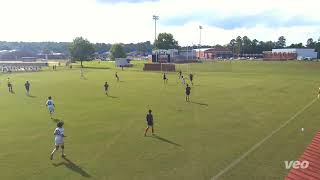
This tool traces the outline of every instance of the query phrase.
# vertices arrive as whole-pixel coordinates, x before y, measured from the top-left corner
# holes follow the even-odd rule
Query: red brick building
[[[268,51],[264,51],[263,54],[263,59],[266,61],[281,61],[292,60],[296,60],[297,58],[297,53],[291,52],[276,52]]]
[[[233,57],[233,55],[232,51],[227,48],[222,47],[220,48],[212,48],[200,49],[196,49],[196,57],[199,59],[219,59],[217,58],[227,59]]]

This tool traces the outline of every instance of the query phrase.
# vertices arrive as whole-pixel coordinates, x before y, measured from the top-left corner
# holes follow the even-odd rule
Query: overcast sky
[[[276,41],[281,34],[287,38],[287,44],[298,42],[305,43],[309,37],[316,39],[320,38],[320,19],[319,6],[317,0],[234,0],[119,0],[0,0],[0,41],[69,41],[78,36],[82,36],[93,42],[116,43],[114,42],[133,43],[154,40],[154,22],[152,18],[153,13],[160,16],[157,31],[172,33],[180,45],[199,44],[199,25],[203,25],[202,36],[202,44],[212,45],[217,44],[226,44],[233,38],[246,35],[252,39]]]

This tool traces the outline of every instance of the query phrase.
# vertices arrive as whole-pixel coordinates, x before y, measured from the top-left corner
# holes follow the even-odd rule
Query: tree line
[[[310,38],[306,41],[305,46],[301,43],[292,44],[287,46],[286,38],[284,36],[280,36],[277,41],[260,41],[256,39],[251,39],[247,36],[242,36],[244,37],[239,36],[234,39],[231,39],[229,43],[225,45],[220,45],[218,44],[214,46],[204,45],[183,46],[179,46],[178,41],[175,40],[172,34],[168,33],[160,33],[154,43],[155,49],[182,49],[187,50],[185,49],[208,48],[220,48],[222,47],[227,48],[235,54],[239,55],[248,54],[263,54],[263,51],[270,51],[277,48],[314,48],[318,53],[319,58],[320,56],[320,36],[318,40],[314,40]]]
[[[187,46],[180,46],[171,33],[159,33],[158,37],[153,44],[149,41],[137,43],[123,44],[119,44],[122,46],[124,53],[135,52],[142,55],[150,54],[153,49],[186,49],[205,48],[224,47],[230,49],[235,54],[241,55],[244,54],[261,54],[265,51],[270,51],[275,48],[315,48],[320,56],[320,37],[316,40],[311,38],[307,39],[305,45],[302,43],[296,43],[287,45],[285,36],[280,36],[277,41],[260,41],[256,39],[251,39],[247,36],[239,36],[233,39],[231,39],[229,43],[225,45],[214,45],[216,46],[202,45],[200,46],[196,45],[185,47]],[[0,41],[0,50],[12,50],[14,49],[27,51],[35,53],[43,53],[56,52],[63,53],[69,56],[71,55],[69,49],[73,42],[12,42]],[[113,45],[109,43],[92,43],[95,52],[101,53],[110,51]]]
[[[284,36],[280,36],[277,41],[259,41],[256,39],[251,40],[248,36],[238,36],[237,38],[230,40],[229,44],[225,45],[236,54],[262,54],[264,50],[265,51],[271,51],[272,49],[279,48],[314,48],[319,54],[320,50],[320,37],[316,41],[311,38],[310,38],[306,41],[306,45],[301,44],[303,43],[299,43],[288,45],[287,46],[286,39]]]
[[[34,53],[43,53],[56,52],[65,54],[69,56],[70,54],[69,47],[71,46],[72,42],[14,42],[0,41],[0,51],[3,50],[19,50],[26,51]],[[125,44],[121,44],[123,47],[125,52],[127,53],[132,52],[136,52],[141,54],[150,53],[152,52],[153,46],[150,42],[151,41],[147,41],[145,42],[135,43]],[[112,44],[108,43],[94,43],[92,44],[95,50],[95,52],[101,53],[110,51]]]

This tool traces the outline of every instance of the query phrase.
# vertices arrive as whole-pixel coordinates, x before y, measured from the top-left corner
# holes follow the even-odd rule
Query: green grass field
[[[195,78],[195,84],[192,88],[190,104],[184,101],[184,87],[177,83],[177,73],[168,73],[169,85],[163,85],[161,72],[141,72],[143,64],[136,62],[133,68],[122,71],[114,68],[110,61],[99,64],[95,62],[85,63],[86,80],[80,79],[80,72],[77,65],[72,69],[59,68],[54,72],[48,69],[37,73],[2,74],[0,88],[0,173],[0,179],[7,180],[81,179],[110,180],[176,180],[180,179],[201,180],[209,180],[280,126],[316,97],[320,74],[320,62],[255,62],[243,61],[239,62],[220,62],[184,65],[177,65],[178,69],[193,71]],[[319,102],[315,102],[286,126],[219,178],[224,180],[283,179],[288,172],[285,168],[284,161],[296,160],[302,153],[320,127]],[[65,139],[66,153],[69,161],[62,159],[59,150],[53,161],[48,158],[53,148],[54,138],[53,134],[56,124],[49,116],[45,104],[47,96],[53,96],[56,106],[55,118],[65,121],[65,134],[69,137]],[[144,137],[145,115],[150,107],[153,111],[157,137]],[[13,80],[15,94],[8,94],[5,81],[8,76]],[[23,83],[28,79],[31,83],[31,98],[25,95]],[[103,85],[105,81],[109,81],[111,98],[104,95]],[[117,70],[122,82],[117,83],[113,76]],[[303,127],[305,132],[299,131]]]

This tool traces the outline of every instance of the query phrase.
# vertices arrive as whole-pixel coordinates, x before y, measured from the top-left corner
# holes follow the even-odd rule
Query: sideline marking
[[[250,154],[254,151],[266,141],[272,137],[275,134],[290,123],[291,122],[299,115],[303,112],[315,102],[316,102],[317,98],[315,98],[303,108],[299,111],[296,113],[289,119],[279,127],[273,131],[259,142],[253,146],[246,152],[222,170],[217,174],[211,178],[211,180],[215,180],[227,172],[239,163]]]

